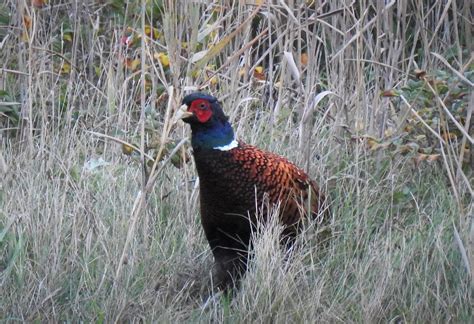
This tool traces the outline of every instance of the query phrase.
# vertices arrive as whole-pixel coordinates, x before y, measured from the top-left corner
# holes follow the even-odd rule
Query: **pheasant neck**
[[[238,144],[234,137],[234,133],[232,127],[227,121],[223,123],[217,123],[214,125],[204,127],[200,125],[192,125],[192,146],[194,150],[199,149],[208,149],[229,150],[237,146]]]

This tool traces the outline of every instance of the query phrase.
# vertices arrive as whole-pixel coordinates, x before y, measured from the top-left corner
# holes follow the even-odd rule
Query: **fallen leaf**
[[[365,125],[363,121],[359,118],[355,121],[354,128],[355,130],[359,132],[365,129]]]
[[[67,62],[63,62],[63,64],[61,66],[60,73],[63,74],[69,74],[71,71],[71,65]]]
[[[440,155],[441,154],[428,154],[418,153],[416,157],[414,158],[415,160],[415,164],[418,166],[422,161],[433,162],[439,159]]]
[[[134,149],[133,147],[127,144],[122,144],[122,153],[126,155],[131,155],[133,153]]]
[[[406,153],[418,151],[419,147],[419,145],[415,143],[411,142],[404,145],[400,145],[397,149],[397,152],[401,154],[406,154]]]
[[[138,67],[140,65],[141,61],[140,59],[133,59],[135,60],[129,59],[127,58],[125,62],[126,67],[130,70],[133,71],[135,71]]]
[[[157,39],[161,36],[157,28],[154,28],[149,25],[145,25],[145,35],[151,38],[156,40]]]
[[[302,53],[301,56],[300,60],[302,65],[305,66],[308,64],[308,54],[306,53]]]
[[[371,151],[375,151],[381,149],[385,149],[389,147],[392,143],[389,141],[381,142],[374,138],[374,137],[368,135],[362,136],[367,139],[367,144],[369,148]]]
[[[426,75],[426,71],[419,69],[415,69],[414,74],[415,72],[415,76],[419,79],[421,79],[425,77]]]
[[[214,86],[217,84],[219,79],[218,79],[217,75],[212,76],[209,80],[209,83]]]
[[[443,139],[447,141],[449,140],[453,140],[457,138],[457,135],[455,133],[451,132],[443,132],[442,137]]]
[[[253,76],[257,79],[262,81],[266,79],[265,73],[264,72],[264,68],[261,66],[257,66],[254,70]]]
[[[32,6],[36,7],[37,8],[41,8],[46,5],[46,1],[44,0],[32,0]]]
[[[399,94],[396,90],[392,89],[390,90],[385,90],[381,92],[380,96],[383,97],[398,97],[399,95]]]
[[[156,53],[152,56],[157,60],[159,60],[161,64],[164,68],[169,67],[170,63],[170,61],[168,55],[164,52],[160,52]]]
[[[379,147],[379,143],[374,139],[373,138],[369,138],[367,139],[367,143],[368,145],[370,150],[375,150]]]
[[[396,131],[392,128],[391,127],[387,128],[384,132],[384,136],[387,137],[391,137],[395,132]]]
[[[74,34],[70,33],[67,33],[63,34],[63,40],[70,42],[72,42],[72,35]]]
[[[27,30],[30,30],[32,25],[32,20],[30,16],[24,15],[23,17],[23,21],[24,25]]]

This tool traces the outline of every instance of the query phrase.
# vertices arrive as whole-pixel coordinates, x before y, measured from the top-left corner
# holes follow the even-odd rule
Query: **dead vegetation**
[[[128,3],[124,1],[4,1],[0,6],[0,204],[0,318],[6,321],[120,321],[345,322],[472,322],[474,257],[473,142],[474,73],[471,1],[363,2],[325,1],[145,1]],[[275,246],[278,229],[274,226],[259,239],[249,273],[233,298],[211,293],[208,269],[212,259],[199,223],[197,183],[186,140],[188,130],[172,120],[183,94],[198,87],[219,97],[240,138],[286,156],[303,167],[325,188],[332,200],[334,238],[324,250],[312,243],[310,227],[302,239],[302,247],[287,259]]]

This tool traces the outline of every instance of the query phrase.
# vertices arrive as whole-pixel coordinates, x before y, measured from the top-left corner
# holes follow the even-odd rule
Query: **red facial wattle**
[[[192,102],[188,110],[190,112],[192,112],[201,123],[205,123],[210,119],[212,115],[212,111],[210,103],[206,100],[202,99],[197,99]]]

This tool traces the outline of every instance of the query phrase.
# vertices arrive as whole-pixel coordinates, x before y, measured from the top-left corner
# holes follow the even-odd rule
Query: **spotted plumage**
[[[268,209],[279,204],[279,221],[284,227],[283,236],[292,240],[297,234],[302,220],[308,216],[321,222],[322,218],[320,211],[325,200],[317,185],[300,169],[283,157],[259,149],[253,146],[235,140],[233,131],[216,98],[202,93],[194,93],[183,98],[183,121],[190,124],[192,131],[192,145],[195,162],[200,181],[200,197],[202,225],[216,261],[216,280],[219,286],[227,287],[245,271],[252,230],[251,226],[256,224],[258,216],[264,223],[271,214]]]

